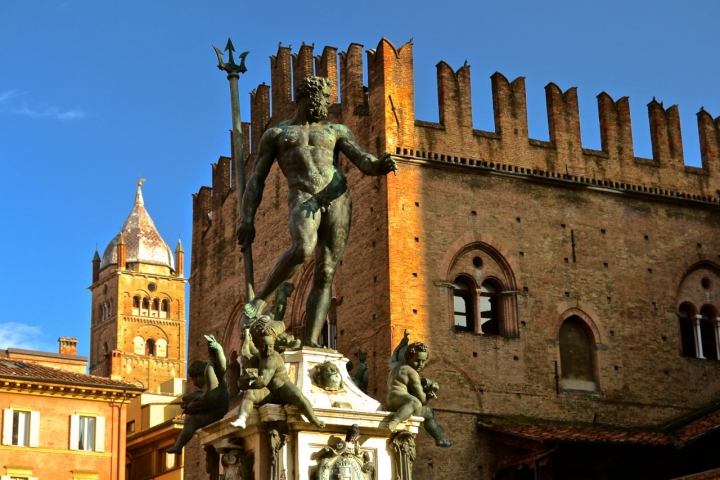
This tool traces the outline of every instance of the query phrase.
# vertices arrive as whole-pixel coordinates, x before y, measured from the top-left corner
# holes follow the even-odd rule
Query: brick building
[[[96,251],[93,261],[91,324],[90,373],[137,384],[152,392],[157,392],[161,384],[170,379],[183,377],[185,373],[185,279],[183,275],[184,252],[179,240],[174,254],[163,240],[144,206],[140,181],[138,183],[134,206],[118,234],[108,244],[101,259]]]
[[[648,105],[653,159],[634,157],[628,97],[615,100],[605,93],[598,95],[602,150],[582,148],[576,88],[563,90],[551,82],[546,88],[550,141],[529,139],[524,77],[510,81],[499,72],[491,76],[495,132],[473,129],[469,65],[456,71],[443,61],[437,65],[439,124],[415,119],[412,43],[397,48],[385,39],[367,53],[367,84],[363,80],[363,46],[352,43],[344,53],[328,46],[316,57],[311,46],[303,44],[296,53],[281,45],[270,61],[270,85],[259,85],[251,94],[251,122],[244,125],[248,174],[263,130],[293,116],[293,85],[311,73],[332,78],[335,84],[329,120],[347,125],[370,153],[393,152],[400,168],[397,177],[364,177],[343,157],[338,165],[347,176],[354,204],[353,229],[335,280],[326,341],[348,356],[359,348],[369,352],[370,395],[384,402],[390,354],[406,328],[413,339],[429,343],[431,355],[424,374],[442,384],[438,399],[431,402],[446,436],[457,443],[448,450],[436,448],[427,434],[418,434],[414,479],[484,478],[673,478],[720,467],[718,456],[709,454],[718,444],[720,388],[719,336],[720,280],[720,120],[701,109],[698,118],[703,167],[685,166],[677,105],[667,109],[654,99]],[[241,254],[235,240],[238,210],[230,158],[222,157],[213,165],[212,187],[202,187],[194,197],[189,361],[205,357],[193,340],[206,333],[215,333],[232,359],[239,348],[237,325],[244,302]],[[278,255],[289,246],[285,181],[276,164],[271,171],[256,219],[257,235],[253,246],[256,282],[261,283]],[[312,257],[295,277],[296,290],[284,319],[296,334],[302,334],[304,305],[313,270]],[[190,478],[200,477],[204,465],[196,442],[186,447],[186,469]]]
[[[45,479],[100,480],[125,480],[125,427],[128,402],[139,395],[142,389],[132,384],[76,372],[81,363],[83,373],[87,366],[87,358],[74,356],[75,339],[60,338],[60,354],[12,349],[0,353],[0,408],[2,412],[2,441],[0,445],[0,479],[5,480],[41,480]]]

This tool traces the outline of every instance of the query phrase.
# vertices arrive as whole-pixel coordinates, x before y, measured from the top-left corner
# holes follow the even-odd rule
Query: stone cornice
[[[106,402],[122,402],[138,396],[145,390],[139,387],[127,386],[129,387],[94,385],[55,381],[51,381],[33,378],[14,378],[0,377],[0,393],[9,393],[50,397],[57,397]]]

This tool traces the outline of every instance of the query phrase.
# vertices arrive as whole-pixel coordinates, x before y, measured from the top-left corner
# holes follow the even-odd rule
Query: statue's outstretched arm
[[[343,126],[338,125],[338,138],[337,143],[339,148],[348,158],[351,162],[357,166],[362,173],[375,176],[389,174],[391,171],[397,175],[397,166],[391,155],[386,152],[379,159],[364,150],[357,142],[354,136],[350,130]]]

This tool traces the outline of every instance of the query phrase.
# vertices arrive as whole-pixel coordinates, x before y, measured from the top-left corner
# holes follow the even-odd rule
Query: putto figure
[[[252,341],[257,350],[253,354],[249,351],[250,347],[249,342],[243,342],[243,355],[249,359],[250,366],[258,369],[258,375],[249,372],[240,379],[240,387],[245,391],[239,410],[239,417],[230,425],[240,428],[245,428],[247,419],[255,405],[263,405],[269,403],[284,405],[289,404],[297,406],[302,414],[306,416],[311,423],[320,428],[324,428],[325,424],[316,417],[310,403],[294,383],[289,379],[283,358],[275,350],[276,334],[272,327],[272,321],[263,317],[250,327]]]
[[[310,255],[315,251],[315,263],[312,288],[307,299],[305,346],[321,348],[317,341],[330,306],[332,283],[337,265],[345,249],[350,229],[352,206],[345,177],[338,167],[338,156],[341,152],[366,175],[385,175],[391,172],[397,173],[397,165],[388,152],[379,159],[363,150],[348,127],[326,121],[330,97],[331,80],[323,77],[306,77],[298,87],[296,113],[293,118],[267,130],[261,137],[257,157],[242,200],[242,217],[237,234],[239,243],[245,248],[253,242],[255,237],[254,218],[262,198],[266,178],[275,159],[288,182],[289,223],[291,242],[291,248],[281,255],[272,268],[263,286],[245,307],[244,312],[248,319],[258,318],[263,311],[271,295],[287,280],[291,278]]]
[[[226,365],[226,359],[221,345],[217,343],[213,335],[204,335],[208,343],[209,363],[198,360],[192,363],[188,370],[188,375],[199,390],[182,396],[182,406],[186,416],[182,430],[174,446],[167,450],[168,453],[180,454],[184,446],[190,441],[197,430],[221,419],[227,413],[229,405],[229,394],[225,379]]]
[[[409,334],[405,330],[403,338],[394,351],[390,361],[391,370],[388,382],[387,408],[395,413],[388,426],[391,431],[395,431],[400,423],[415,415],[423,417],[425,420],[423,424],[425,429],[435,440],[437,446],[444,447],[452,446],[452,442],[444,438],[435,420],[433,409],[427,406],[429,399],[437,397],[436,393],[440,387],[437,383],[422,377],[417,373],[422,370],[429,356],[427,345],[421,342],[416,342],[409,344]]]

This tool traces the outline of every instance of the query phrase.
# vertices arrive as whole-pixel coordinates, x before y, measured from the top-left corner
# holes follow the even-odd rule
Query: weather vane
[[[242,218],[242,199],[245,189],[245,174],[241,118],[240,111],[239,92],[238,94],[239,75],[246,72],[245,59],[249,52],[243,52],[239,56],[240,65],[236,64],[233,57],[234,47],[230,38],[224,50],[229,52],[228,62],[224,62],[222,51],[213,45],[218,59],[218,68],[226,73],[230,86],[232,122],[232,166],[235,173],[235,179],[238,195],[239,218]],[[253,288],[254,280],[252,252],[251,246],[249,245],[243,249],[243,264],[244,268],[246,301],[254,297]]]

